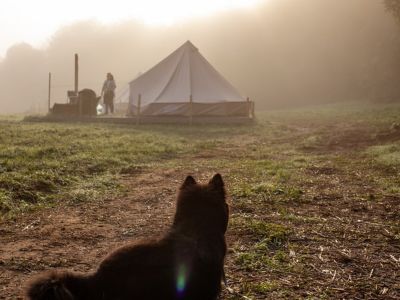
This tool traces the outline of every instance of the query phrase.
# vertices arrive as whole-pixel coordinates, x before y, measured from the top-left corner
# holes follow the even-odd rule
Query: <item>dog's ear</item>
[[[185,180],[181,186],[181,189],[183,189],[193,185],[196,185],[196,183],[195,179],[191,176],[189,176],[191,175],[187,176]]]
[[[218,173],[213,176],[213,178],[209,181],[209,185],[215,189],[223,189],[224,185],[224,183],[222,177],[219,173]]]

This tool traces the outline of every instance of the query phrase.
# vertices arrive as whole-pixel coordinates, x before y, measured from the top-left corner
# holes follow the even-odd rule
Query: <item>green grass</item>
[[[259,295],[266,295],[275,290],[279,287],[275,282],[271,282],[264,281],[257,283],[246,283],[243,287],[243,291],[246,295],[251,296],[254,294]]]
[[[66,201],[73,203],[114,195],[120,191],[118,180],[120,176],[138,173],[141,170],[179,164],[179,157],[210,151],[228,143],[232,137],[239,135],[247,135],[253,130],[253,126],[238,126],[233,133],[230,126],[201,125],[192,127],[171,125],[123,126],[104,124],[97,125],[83,124],[50,124],[26,123],[15,117],[1,117],[0,126],[0,217],[13,217],[25,211]]]
[[[177,128],[170,128],[169,134],[166,128],[157,127],[137,129],[133,127],[92,125],[38,124],[22,123],[18,121],[3,120],[0,124],[0,193],[0,212],[4,215],[12,215],[30,208],[52,204],[65,199],[75,202],[98,198],[103,193],[118,192],[117,176],[128,173],[176,158],[187,153],[196,153],[205,149],[211,149],[217,145],[217,141],[188,141],[190,132],[186,132],[188,137],[175,132]],[[211,129],[211,134],[218,135],[219,130]]]
[[[333,159],[336,163],[344,157],[335,157],[328,153],[322,157],[317,153],[304,153],[303,149],[323,146],[332,130],[326,130],[323,126],[342,124],[346,127],[362,124],[375,128],[389,128],[392,123],[399,120],[399,106],[367,106],[362,109],[352,104],[345,107],[334,105],[303,109],[259,113],[257,125],[232,127],[211,125],[193,126],[158,125],[134,126],[72,124],[39,124],[25,123],[18,117],[1,117],[0,126],[0,215],[10,215],[38,206],[55,204],[66,197],[73,202],[86,200],[119,191],[117,178],[124,174],[134,173],[141,169],[159,166],[182,166],[181,157],[211,151],[206,164],[216,169],[223,168],[231,170],[227,175],[232,183],[231,195],[245,208],[255,201],[291,202],[304,200],[304,190],[296,183],[310,179],[303,174],[305,169]],[[400,165],[400,149],[399,142],[381,145],[372,145],[364,151],[373,162],[373,167],[380,165],[398,170]],[[384,176],[378,181],[390,191],[397,192],[397,181]],[[229,149],[226,156],[212,155],[213,149]],[[340,164],[349,167],[360,162],[345,159]],[[204,167],[204,162],[192,161],[193,169]]]
[[[382,164],[386,166],[396,166],[396,167],[400,166],[400,142],[397,143],[384,145],[382,145],[372,146],[368,148],[366,152],[377,162]]]
[[[163,125],[147,125],[135,126],[100,124],[48,124],[26,123],[15,117],[0,119],[0,218],[18,218],[21,213],[63,203],[78,205],[123,194],[125,187],[120,179],[124,176],[136,176],[142,172],[154,173],[171,168],[186,175],[188,171],[198,176],[221,172],[227,184],[231,214],[229,233],[232,237],[228,265],[237,293],[253,299],[299,299],[298,289],[306,289],[301,297],[311,299],[335,298],[342,287],[332,290],[331,266],[322,265],[336,259],[333,249],[337,246],[341,250],[365,239],[371,247],[373,237],[383,231],[390,241],[375,252],[379,253],[390,247],[390,243],[399,242],[400,224],[392,207],[387,207],[400,193],[400,143],[395,139],[380,141],[374,137],[389,132],[392,124],[400,121],[400,106],[377,106],[331,105],[304,109],[264,112],[257,114],[257,124],[242,126],[201,125],[197,126]],[[371,237],[353,237],[364,229],[345,231],[355,220],[358,227],[364,224],[386,224],[388,228],[376,230]],[[319,258],[321,244],[330,251]],[[312,273],[317,269],[325,270],[330,276]],[[326,285],[320,289],[312,283],[314,279]],[[235,294],[225,299],[244,299]],[[369,265],[364,280],[375,265]],[[360,244],[355,251],[366,248]],[[385,259],[390,260],[390,256],[384,254]],[[354,286],[345,286],[350,291]],[[380,208],[380,214],[373,214]]]

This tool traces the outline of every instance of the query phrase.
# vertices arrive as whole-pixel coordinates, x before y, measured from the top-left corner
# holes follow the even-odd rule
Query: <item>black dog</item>
[[[93,274],[83,275],[62,271],[54,271],[46,273],[34,280],[27,289],[27,298],[31,300],[168,300],[216,300],[221,290],[221,280],[224,276],[223,268],[226,251],[225,233],[227,229],[229,213],[225,198],[224,183],[220,175],[216,174],[207,185],[197,184],[193,177],[188,176],[182,185],[178,197],[177,208],[173,224],[169,232],[161,239],[157,241],[149,241],[128,245],[117,250],[107,257],[100,265],[97,271]]]

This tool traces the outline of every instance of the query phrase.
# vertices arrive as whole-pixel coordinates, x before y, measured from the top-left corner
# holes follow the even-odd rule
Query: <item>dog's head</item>
[[[211,231],[224,234],[227,228],[229,216],[229,209],[226,200],[226,193],[223,180],[220,174],[216,174],[207,184],[198,184],[192,176],[187,176],[180,188],[177,205],[177,209],[174,221],[174,225],[196,225],[201,230],[213,230]]]

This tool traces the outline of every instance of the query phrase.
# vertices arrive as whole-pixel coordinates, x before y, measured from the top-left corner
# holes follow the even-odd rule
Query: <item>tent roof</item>
[[[146,105],[150,103],[177,103],[189,102],[190,96],[192,96],[193,102],[203,103],[230,102],[246,101],[235,88],[221,75],[214,68],[200,53],[196,47],[189,41],[188,41],[151,69],[134,80],[129,83],[130,89],[130,102],[135,105],[138,95],[141,94],[142,104]]]

